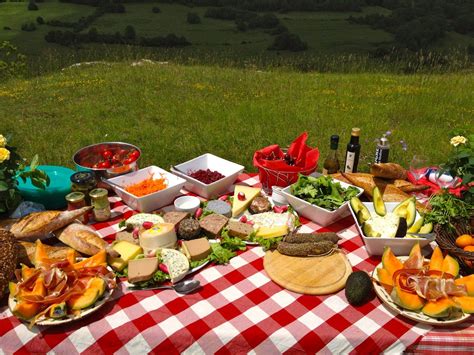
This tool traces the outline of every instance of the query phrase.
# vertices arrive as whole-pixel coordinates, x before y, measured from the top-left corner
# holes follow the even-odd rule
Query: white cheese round
[[[174,228],[174,224],[168,223],[156,223],[152,228],[141,231],[139,235],[139,242],[140,246],[144,249],[145,254],[151,251],[153,251],[159,248],[175,248],[177,242],[177,238],[176,233]]]

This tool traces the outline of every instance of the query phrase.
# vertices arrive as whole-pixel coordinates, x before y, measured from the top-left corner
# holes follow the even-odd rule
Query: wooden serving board
[[[348,277],[352,271],[352,267],[344,253],[338,252],[328,256],[316,257],[294,257],[281,254],[277,251],[268,251],[264,258],[264,268],[270,278],[276,283],[282,287],[298,293],[313,295],[322,295],[334,293],[344,288]]]

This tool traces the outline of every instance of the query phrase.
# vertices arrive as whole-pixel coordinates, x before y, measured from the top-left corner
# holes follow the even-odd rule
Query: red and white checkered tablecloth
[[[148,352],[187,353],[268,353],[289,352],[356,353],[403,352],[462,351],[472,353],[474,346],[474,322],[471,317],[467,322],[452,328],[437,329],[397,316],[384,307],[377,298],[361,307],[354,307],[348,304],[343,291],[327,296],[302,295],[283,289],[269,279],[263,268],[263,250],[259,247],[250,247],[224,266],[208,266],[194,276],[204,286],[197,293],[182,295],[170,290],[128,291],[121,282],[111,300],[97,312],[83,319],[64,325],[53,327],[36,327],[31,331],[5,307],[0,308],[0,353],[110,353],[141,353]],[[335,231],[342,239],[341,247],[345,250],[354,270],[372,271],[381,259],[377,257],[369,257],[351,217],[347,217],[325,228],[303,219],[303,232],[316,231]],[[116,197],[111,197],[114,218],[106,223],[100,223],[93,225],[107,241],[112,242],[120,221],[134,213]],[[238,181],[251,185],[259,184],[258,177],[242,174]]]

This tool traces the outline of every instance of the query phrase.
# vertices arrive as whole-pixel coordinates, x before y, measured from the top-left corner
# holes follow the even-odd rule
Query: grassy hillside
[[[319,146],[323,156],[328,152],[329,135],[336,133],[341,136],[341,157],[349,137],[351,127],[358,126],[362,129],[362,153],[365,164],[372,160],[375,148],[374,140],[387,130],[393,131],[391,158],[406,164],[414,154],[425,153],[436,163],[443,161],[449,149],[449,130],[472,125],[474,92],[466,88],[474,88],[474,74],[420,75],[405,76],[385,74],[306,74],[293,72],[244,70],[165,64],[152,64],[132,67],[131,62],[71,68],[58,73],[29,80],[14,80],[0,85],[0,101],[1,133],[13,133],[15,142],[27,158],[38,152],[43,163],[71,165],[71,155],[82,146],[99,141],[118,140],[134,143],[143,148],[144,158],[142,165],[156,164],[165,168],[209,151],[252,168],[252,154],[258,148],[274,143],[286,145],[305,129],[310,135],[310,144]],[[403,139],[408,143],[408,151],[404,152],[398,142]]]
[[[190,7],[174,4],[149,3],[133,4],[125,3],[126,14],[109,13],[97,19],[90,27],[95,27],[102,33],[123,32],[127,25],[133,25],[138,35],[151,37],[173,33],[184,36],[191,42],[191,46],[172,52],[180,57],[204,58],[211,51],[213,56],[233,58],[238,57],[243,60],[249,57],[264,56],[274,60],[296,57],[300,60],[306,57],[367,53],[381,43],[389,43],[394,39],[391,34],[382,30],[375,30],[366,25],[352,24],[345,20],[350,16],[361,16],[373,13],[387,14],[389,10],[379,7],[367,7],[361,13],[341,12],[291,12],[284,14],[276,14],[283,24],[292,32],[300,36],[310,47],[303,53],[293,53],[266,51],[275,38],[262,29],[252,30],[245,32],[237,32],[235,22],[203,17],[207,7]],[[94,11],[93,7],[60,2],[49,0],[38,4],[40,11],[27,11],[27,2],[12,2],[0,3],[0,41],[8,40],[19,46],[21,51],[30,56],[31,63],[37,61],[37,57],[60,56],[68,57],[75,56],[90,59],[103,56],[101,50],[94,52],[95,46],[82,44],[81,51],[48,43],[44,39],[45,34],[52,30],[67,30],[66,28],[38,25],[36,31],[30,32],[21,31],[21,25],[26,22],[35,22],[37,17],[41,16],[46,20],[77,21],[80,17],[89,15]],[[444,39],[435,45],[435,49],[464,48],[470,44],[474,45],[474,37],[465,35],[449,33]],[[191,25],[186,22],[187,12],[197,12],[201,17],[202,24]],[[157,57],[163,52],[162,48],[135,49],[139,51],[146,51]],[[162,11],[158,14],[152,13],[152,6],[159,6]],[[5,25],[12,30],[4,30]],[[93,53],[87,53],[91,48]]]

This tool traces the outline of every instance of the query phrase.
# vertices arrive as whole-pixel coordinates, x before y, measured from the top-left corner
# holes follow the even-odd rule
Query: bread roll
[[[394,163],[376,163],[371,165],[371,172],[375,177],[379,177],[387,179],[396,179],[407,180],[407,171],[403,167],[398,164]]]
[[[91,256],[106,248],[108,245],[95,230],[88,226],[78,223],[73,223],[57,233],[57,237],[60,241],[83,254]]]
[[[10,231],[14,234],[17,239],[35,239],[39,238],[41,239],[47,237],[50,233],[66,226],[93,208],[91,206],[87,206],[80,209],[69,211],[45,211],[32,213],[22,218],[12,225]]]

